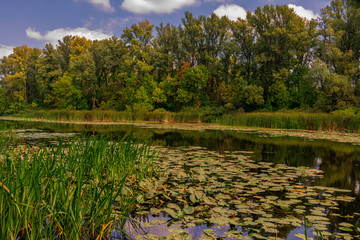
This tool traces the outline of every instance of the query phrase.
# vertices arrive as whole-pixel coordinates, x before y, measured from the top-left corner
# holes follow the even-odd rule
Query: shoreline
[[[101,125],[105,126],[116,125],[132,125],[137,127],[146,128],[169,129],[177,130],[200,131],[214,130],[221,131],[235,131],[267,134],[271,137],[294,137],[317,140],[326,140],[344,143],[350,143],[354,145],[360,145],[360,133],[350,133],[335,131],[322,131],[298,129],[286,129],[266,128],[235,126],[229,126],[210,123],[164,123],[140,121],[105,122],[97,121],[87,122],[69,121],[51,120],[31,118],[12,117],[0,116],[0,120],[9,121],[31,122],[44,123],[74,124],[81,125]]]

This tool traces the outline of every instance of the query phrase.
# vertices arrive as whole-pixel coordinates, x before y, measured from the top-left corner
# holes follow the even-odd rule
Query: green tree
[[[160,25],[156,27],[157,35],[153,42],[155,51],[153,52],[154,56],[154,66],[156,73],[157,82],[160,82],[164,76],[171,76],[175,74],[178,70],[180,68],[180,64],[182,60],[181,55],[182,57],[182,47],[179,35],[179,29],[173,25],[160,23]]]
[[[39,65],[39,82],[38,86],[39,90],[39,103],[44,107],[50,107],[45,103],[45,99],[47,99],[51,93],[52,89],[51,84],[59,79],[63,74],[61,70],[61,64],[59,60],[59,56],[57,51],[52,44],[46,44],[44,49],[42,51],[42,56],[39,60],[38,67]]]
[[[355,86],[357,96],[360,96],[360,85],[358,80],[360,76],[359,62],[360,54],[360,46],[359,42],[360,34],[360,5],[357,1],[349,0],[334,0],[326,7],[321,12],[322,20],[320,24],[322,36],[322,40],[319,45],[319,55],[322,60],[326,62],[331,71],[341,75],[344,75],[350,78]]]
[[[125,45],[122,40],[116,37],[111,38],[93,42],[90,50],[95,64],[95,69],[96,80],[98,85],[97,100],[102,107],[106,105],[109,107],[114,105],[117,101],[115,94],[119,89],[123,86],[122,75],[130,71],[125,64],[129,57],[128,51]]]
[[[200,66],[186,68],[185,72],[180,78],[180,88],[178,88],[177,93],[176,100],[181,103],[187,106],[200,106],[208,101],[207,96],[205,92],[206,90],[205,88],[207,84],[209,77],[209,73],[206,67],[202,65],[198,65]]]
[[[48,98],[47,101],[49,105],[58,109],[84,109],[86,104],[82,98],[82,95],[80,90],[75,87],[72,83],[72,77],[66,73],[56,81],[51,84],[52,90],[51,94]]]
[[[36,48],[32,49],[25,45],[23,46],[14,48],[13,53],[3,59],[2,64],[7,65],[3,67],[5,71],[4,77],[3,78],[4,84],[9,92],[8,94],[14,101],[26,103],[30,102],[37,97],[37,79],[38,75],[37,62],[41,54],[41,50]]]
[[[262,8],[257,8],[253,14],[247,14],[247,21],[254,30],[256,41],[254,45],[255,60],[257,68],[256,70],[260,85],[265,89],[264,93],[266,102],[270,96],[270,87],[275,83],[274,89],[281,86],[276,84],[277,80],[275,77],[282,69],[293,70],[298,65],[307,65],[311,60],[312,50],[316,35],[316,21],[309,22],[297,15],[294,10],[286,6],[269,6],[267,5]],[[284,82],[286,88],[289,88],[289,82]]]
[[[91,41],[83,37],[76,37],[71,40],[70,47],[71,51],[69,68],[69,72],[72,76],[74,85],[77,89],[81,91],[82,95],[86,97],[87,103],[88,106],[96,107],[96,99],[97,93],[99,86],[96,76],[96,68],[95,63],[92,56],[90,52]]]
[[[354,88],[351,86],[351,82],[349,78],[345,76],[330,72],[326,64],[322,61],[320,59],[316,59],[312,67],[306,77],[312,81],[318,89],[319,93],[319,97],[316,106],[320,110],[329,112],[330,111],[347,108],[351,106],[355,103]]]

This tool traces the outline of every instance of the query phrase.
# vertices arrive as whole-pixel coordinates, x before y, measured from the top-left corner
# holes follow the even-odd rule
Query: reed
[[[215,122],[222,125],[257,127],[285,129],[294,129],[317,130],[331,130],[353,132],[359,132],[360,128],[360,117],[357,115],[343,115],[320,113],[304,113],[298,112],[284,113],[279,112],[275,113],[251,113],[231,114],[227,114],[217,118]]]
[[[83,122],[105,122],[136,121],[166,122],[177,122],[181,123],[188,122],[200,122],[201,113],[194,111],[174,113],[170,112],[151,112],[145,113],[137,112],[121,112],[109,110],[75,111],[71,110],[51,110],[47,111],[38,111],[31,114],[24,116],[29,118],[34,117],[39,119],[54,120],[64,121]]]
[[[260,112],[258,113],[232,113],[219,116],[215,116],[208,118],[211,123],[216,123],[222,125],[238,126],[267,128],[286,129],[324,130],[329,130],[353,132],[360,132],[360,115],[317,113],[291,112],[280,112],[266,113]],[[152,112],[146,113],[120,112],[108,110],[106,111],[99,110],[87,111],[52,110],[48,111],[38,111],[24,117],[31,117],[40,119],[64,121],[79,122],[119,122],[123,121],[127,122],[142,121],[159,122],[182,123],[201,123],[202,116],[207,113],[198,110],[174,113],[170,112]]]
[[[107,139],[97,137],[84,140],[75,140],[68,144],[60,142],[58,146],[48,148],[24,146],[1,148],[0,169],[0,239],[108,239],[110,234],[116,229],[120,231],[134,204],[137,194],[135,185],[145,178],[153,176],[155,170],[153,161],[157,154],[146,145],[135,144],[130,141],[126,142],[112,142]],[[6,138],[2,137],[0,141],[0,146],[6,146]]]

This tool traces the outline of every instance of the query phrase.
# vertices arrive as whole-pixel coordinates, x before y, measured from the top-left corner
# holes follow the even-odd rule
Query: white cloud
[[[74,2],[85,1],[91,4],[97,8],[103,11],[108,12],[114,12],[114,8],[112,6],[110,2],[110,0],[73,0]]]
[[[96,7],[107,12],[114,12],[114,8],[111,6],[110,1],[111,0],[86,0],[95,6]]]
[[[231,20],[236,21],[237,19],[238,18],[245,19],[247,14],[246,10],[242,7],[238,5],[234,4],[229,4],[231,5],[222,5],[217,8],[214,12],[218,17],[226,16]]]
[[[121,7],[131,12],[136,13],[142,14],[145,13],[170,13],[185,6],[187,6],[192,5],[196,3],[196,0],[124,0]]]
[[[12,52],[13,54],[13,50],[14,46],[9,46],[1,44],[0,45],[0,59],[11,54]]]
[[[68,28],[64,29],[65,28],[54,29],[56,30],[49,31],[45,34],[42,35],[41,33],[29,27],[29,28],[26,29],[26,33],[29,38],[46,41],[56,45],[57,41],[62,39],[64,36],[68,35],[84,37],[90,40],[97,40],[106,39],[111,37],[111,35],[103,33],[102,30],[90,30],[84,27],[72,29]]]
[[[314,12],[313,11],[309,9],[305,9],[304,7],[295,5],[293,4],[288,4],[288,7],[294,9],[295,13],[300,16],[300,17],[305,18],[309,20],[318,18],[319,16],[318,14],[314,14]]]

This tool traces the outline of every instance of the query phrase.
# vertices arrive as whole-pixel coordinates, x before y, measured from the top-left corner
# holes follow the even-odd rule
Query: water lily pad
[[[163,210],[173,218],[176,219],[179,217],[178,215],[173,209],[169,208],[164,208]]]
[[[160,209],[154,208],[150,208],[150,213],[153,215],[159,215],[160,214],[162,210]]]
[[[173,203],[169,203],[167,206],[167,207],[172,209],[179,210],[181,209],[177,204]]]
[[[190,215],[194,213],[195,209],[194,207],[190,206],[185,206],[183,210],[185,213],[186,214]]]

